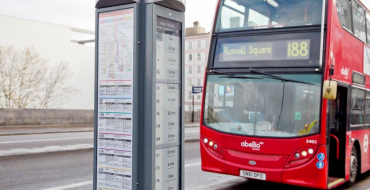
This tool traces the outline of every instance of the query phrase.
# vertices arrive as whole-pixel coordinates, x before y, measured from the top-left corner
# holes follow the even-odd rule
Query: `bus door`
[[[344,179],[345,175],[345,152],[346,144],[347,106],[348,88],[338,85],[337,97],[336,100],[328,100],[328,119],[327,123],[329,130],[329,151],[328,149],[329,154],[328,159],[329,157],[329,178],[328,182],[329,184],[339,180],[337,179]]]

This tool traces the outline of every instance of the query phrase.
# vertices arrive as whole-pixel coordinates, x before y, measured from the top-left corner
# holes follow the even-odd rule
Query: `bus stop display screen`
[[[134,65],[134,10],[133,8],[99,13],[98,28],[99,26],[98,55],[98,79],[97,126],[96,130],[97,135],[96,154],[97,161],[96,172],[97,179],[96,190],[106,189],[127,190],[132,190],[133,148],[132,144],[133,138],[133,114],[134,95],[133,97],[134,83],[133,73]]]
[[[319,67],[320,61],[320,32],[311,32],[307,33],[295,33],[285,34],[265,35],[261,35],[237,37],[219,38],[217,41],[215,52],[214,63],[213,67]]]
[[[182,23],[161,17],[157,17],[156,34],[156,56],[155,63],[156,73],[156,121],[155,128],[156,132],[155,173],[155,190],[179,190],[180,158],[180,146],[181,107],[181,68],[182,63],[181,54],[181,40]]]
[[[310,39],[304,39],[302,40],[289,40],[277,41],[261,42],[239,43],[233,43],[223,44],[221,52],[220,61],[240,61],[247,60],[251,61],[270,60],[309,60],[310,50]]]

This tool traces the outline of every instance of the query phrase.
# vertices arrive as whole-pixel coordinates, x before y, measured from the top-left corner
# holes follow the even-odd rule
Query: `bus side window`
[[[348,30],[352,32],[352,22],[351,9],[350,2],[347,0],[337,0],[337,11],[340,22],[344,28],[345,27]]]
[[[351,117],[350,121],[351,125],[360,125],[364,124],[364,106],[365,102],[364,100],[365,96],[365,92],[366,91],[355,88],[352,88],[351,103]]]

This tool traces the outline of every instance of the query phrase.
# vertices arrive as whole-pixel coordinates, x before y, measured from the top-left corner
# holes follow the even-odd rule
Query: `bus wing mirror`
[[[330,80],[326,80],[325,82],[324,80],[323,89],[323,98],[326,99],[330,100],[334,100],[336,99],[337,91],[337,82],[335,81]]]

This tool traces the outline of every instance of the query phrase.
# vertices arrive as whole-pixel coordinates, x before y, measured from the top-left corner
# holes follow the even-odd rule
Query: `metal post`
[[[194,94],[192,94],[192,122],[194,122]]]

